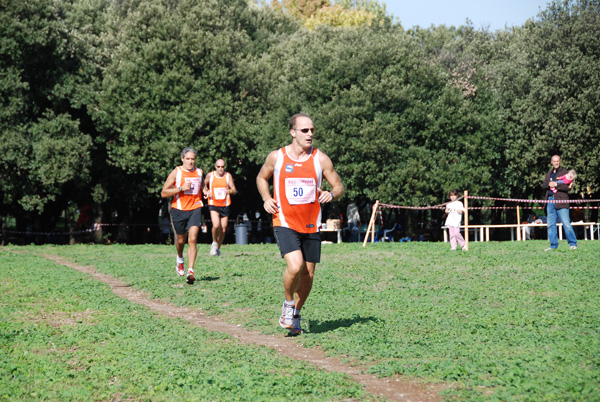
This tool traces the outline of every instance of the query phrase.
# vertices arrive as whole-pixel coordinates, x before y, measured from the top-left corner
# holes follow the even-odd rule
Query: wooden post
[[[372,219],[371,239],[371,243],[374,243],[374,240],[376,228],[376,219],[378,210],[379,202],[377,199],[376,202],[373,208]]]
[[[520,214],[520,207],[518,204],[516,208],[517,218],[517,241],[520,241],[522,237],[521,229]]]
[[[464,206],[465,210],[464,219],[465,237],[464,235],[465,243],[464,250],[467,251],[469,250],[469,227],[468,214],[469,216],[468,207],[468,190],[464,190]]]
[[[374,240],[376,229],[377,214],[378,210],[377,208],[374,208],[373,213],[373,221],[371,233],[371,243],[374,243]],[[376,201],[376,205],[378,206],[378,201]]]
[[[373,210],[371,216],[365,237],[363,243],[363,247],[367,247],[366,246],[371,229],[373,230],[372,238],[372,242],[374,241],[375,223],[376,212],[378,208],[379,202],[377,199],[376,202],[373,206]]]

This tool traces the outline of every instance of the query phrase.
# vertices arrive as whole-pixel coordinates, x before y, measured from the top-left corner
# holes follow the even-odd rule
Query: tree
[[[577,191],[598,194],[600,187],[598,156],[600,148],[600,6],[598,1],[555,1],[540,13],[537,21],[529,21],[521,28],[517,28],[497,59],[493,79],[502,113],[507,142],[505,152],[508,166],[504,180],[515,194],[541,194],[540,184],[553,154],[561,154],[565,165],[576,169],[579,173]]]
[[[249,94],[248,98],[269,106],[259,118],[262,122],[257,151],[264,157],[269,150],[280,146],[289,140],[285,123],[292,114],[300,111],[309,112],[317,126],[317,145],[331,156],[345,183],[349,200],[356,196],[394,203],[413,204],[438,203],[450,188],[457,186],[486,190],[491,186],[492,165],[481,151],[486,145],[485,120],[478,117],[479,112],[460,90],[449,84],[450,76],[437,65],[428,62],[418,42],[400,29],[339,29],[321,27],[313,32],[299,31],[264,56],[246,67],[246,78],[243,83]]]
[[[294,24],[289,18],[276,15],[270,10],[249,7],[245,0],[199,2],[191,0],[177,2],[153,0],[145,2],[121,2],[110,16],[104,46],[110,52],[112,62],[105,68],[101,91],[92,113],[101,141],[106,144],[107,162],[122,180],[106,184],[107,192],[121,209],[120,216],[149,220],[157,212],[162,201],[158,195],[166,177],[172,168],[180,163],[179,154],[185,146],[193,146],[198,152],[198,166],[209,172],[218,157],[225,159],[236,178],[242,193],[248,187],[254,188],[253,179],[246,180],[246,156],[253,149],[253,139],[248,135],[246,113],[252,111],[239,106],[246,93],[239,87],[240,63],[255,52],[265,51],[277,35],[294,29]],[[124,189],[117,188],[125,180],[131,184]]]
[[[272,0],[271,4],[274,9],[286,12],[295,18],[302,21],[303,25],[312,30],[321,25],[346,28],[362,26],[366,27],[376,24],[389,26],[391,23],[391,17],[386,14],[385,7],[380,5],[377,0],[337,0],[332,4],[330,0]]]
[[[68,202],[69,197],[88,182],[89,154],[92,146],[91,137],[81,132],[75,110],[81,105],[73,101],[81,77],[80,46],[72,36],[65,17],[65,9],[61,3],[34,0],[25,2],[8,0],[0,11],[1,28],[0,65],[3,73],[0,78],[0,92],[3,105],[0,115],[0,187],[2,212],[18,217],[18,222],[22,223],[26,215],[38,229],[51,229]]]

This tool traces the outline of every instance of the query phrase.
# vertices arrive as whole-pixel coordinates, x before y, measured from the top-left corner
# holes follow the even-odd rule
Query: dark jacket
[[[570,190],[569,184],[558,184],[556,188],[557,192],[553,195],[555,200],[563,200],[568,201],[563,203],[561,202],[557,202],[554,204],[557,209],[561,209],[568,208],[569,204],[568,202],[569,198],[568,193]],[[549,184],[551,175],[554,169],[552,167],[546,175],[545,179],[542,185],[542,189],[545,191],[544,196],[544,200],[548,199]],[[556,174],[556,178],[566,174],[568,171],[560,166]]]

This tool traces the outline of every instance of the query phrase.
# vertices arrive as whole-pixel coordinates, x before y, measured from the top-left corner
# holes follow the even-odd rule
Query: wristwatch
[[[179,186],[178,189],[181,193],[183,191],[181,186]]]
[[[332,195],[332,201],[335,197],[334,195],[333,192],[330,192],[331,197]]]

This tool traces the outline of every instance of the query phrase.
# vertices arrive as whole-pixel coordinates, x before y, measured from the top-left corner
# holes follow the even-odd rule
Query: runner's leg
[[[306,262],[300,274],[299,283],[296,289],[295,296],[295,305],[297,310],[300,310],[307,299],[311,291],[313,283],[315,270],[316,268],[316,263],[310,262]]]
[[[193,226],[189,228],[188,235],[188,271],[190,268],[193,272],[194,265],[197,254],[197,239],[199,231],[199,226]]]
[[[287,253],[284,257],[287,265],[283,278],[283,281],[286,300],[294,300],[294,295],[299,284],[302,270],[306,269],[306,263],[304,262],[302,252],[299,250]]]
[[[216,211],[212,210],[211,209],[210,214],[212,225],[212,239],[213,243],[218,243],[220,235],[221,229],[221,221],[219,213]]]
[[[186,242],[186,234],[177,234],[176,245],[176,249],[178,257],[183,258],[183,253]]]
[[[217,242],[218,242],[218,247],[216,248],[220,249],[225,237],[225,235],[228,223],[228,217],[220,217],[220,230]]]

